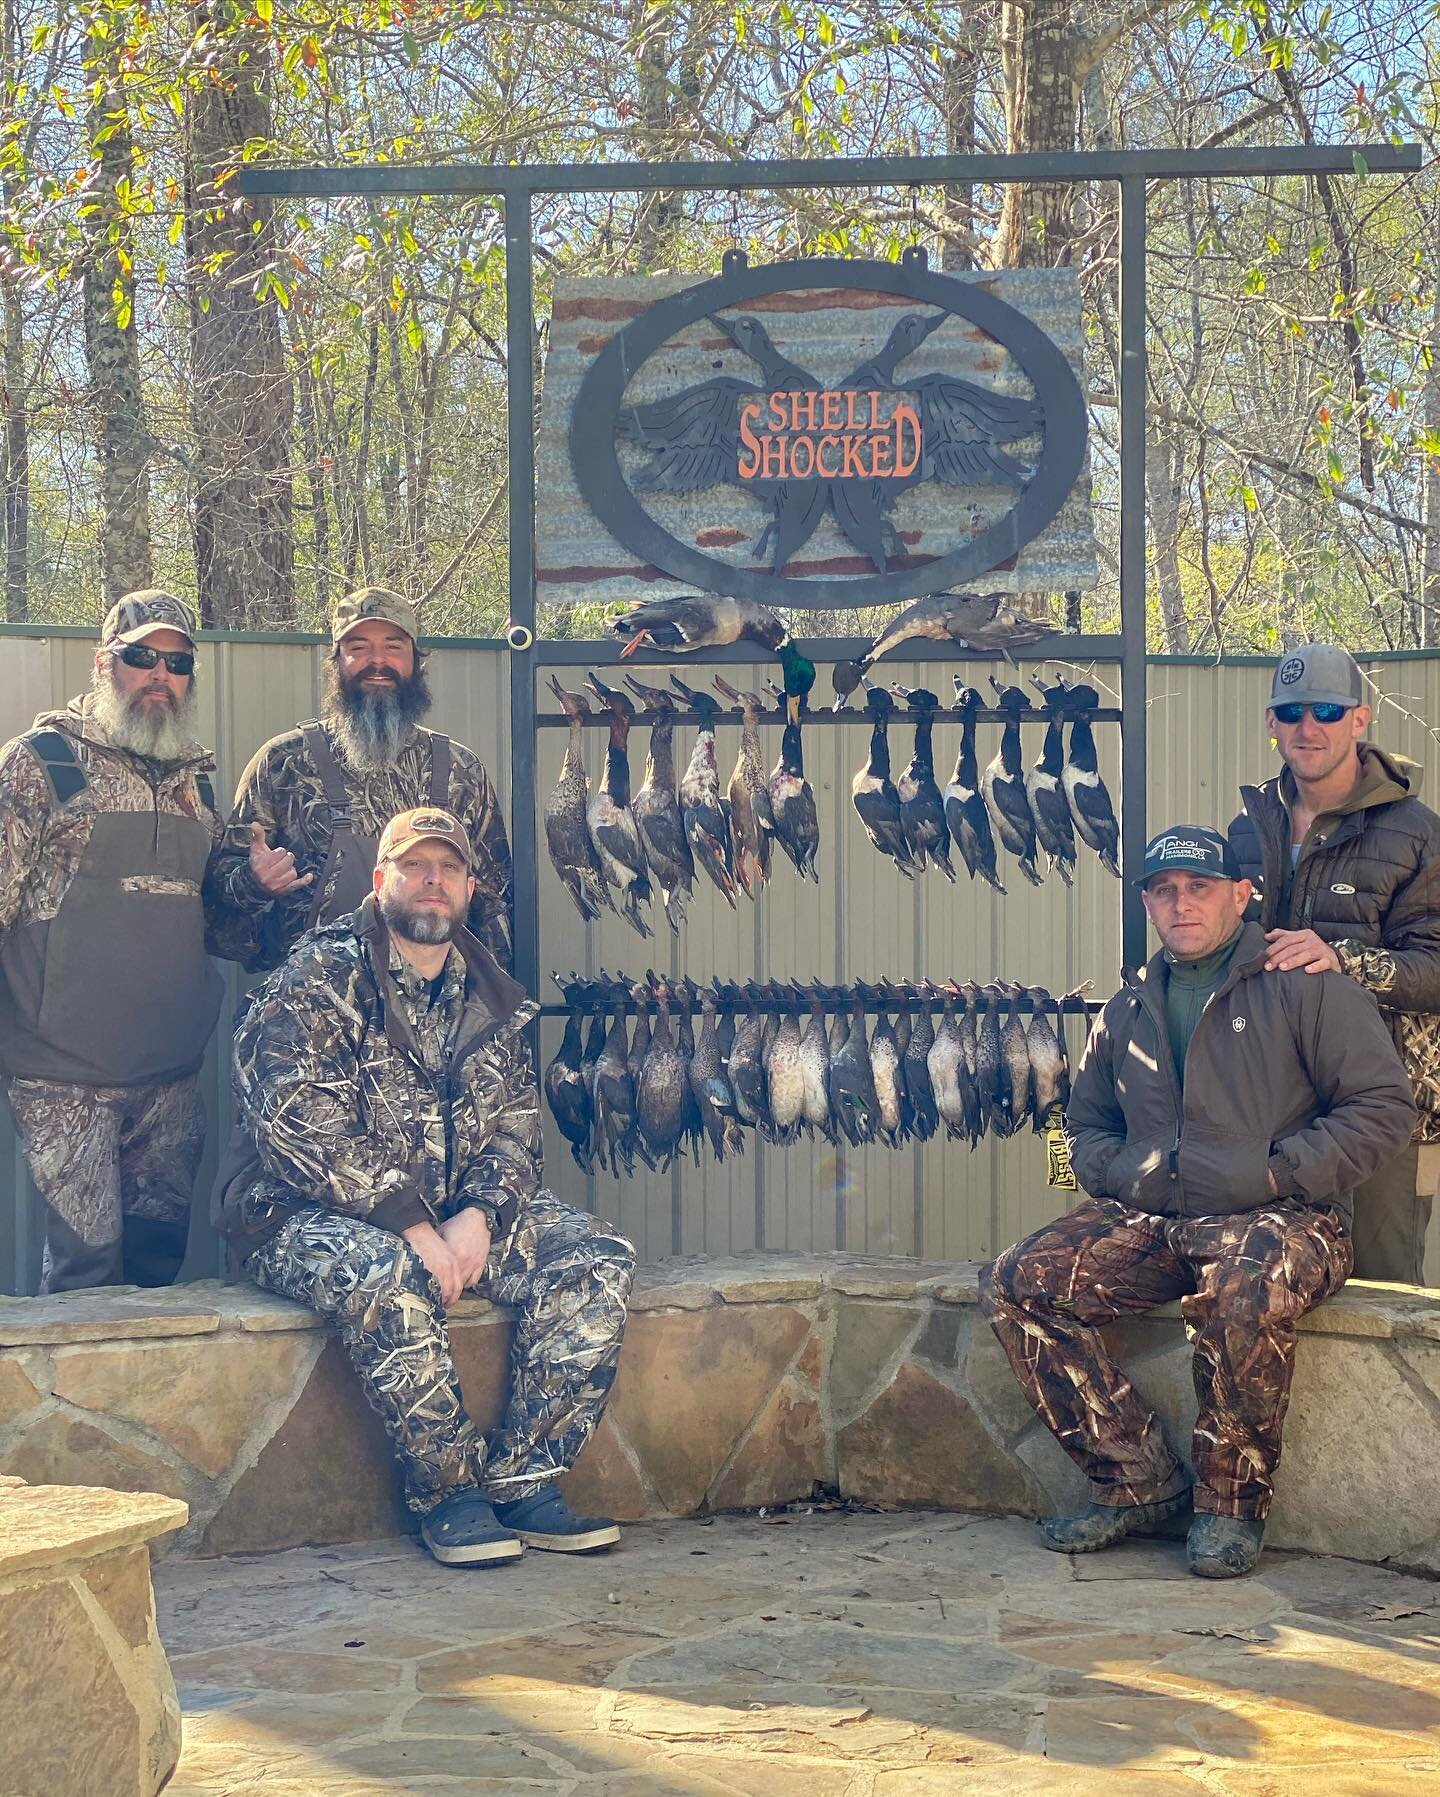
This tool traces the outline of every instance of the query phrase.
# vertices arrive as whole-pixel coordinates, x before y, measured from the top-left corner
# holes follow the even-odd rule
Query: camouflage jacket
[[[270,740],[257,751],[241,776],[224,838],[212,857],[205,881],[207,900],[217,916],[217,953],[255,972],[276,969],[305,931],[329,851],[332,827],[323,781],[298,728]],[[471,750],[452,741],[447,806],[465,826],[474,850],[476,887],[468,925],[504,968],[511,961],[512,864],[504,821],[488,773]],[[346,775],[355,833],[378,839],[387,821],[398,812],[429,802],[431,731],[418,728],[393,769],[363,775],[350,770],[332,731],[325,734]],[[291,850],[300,876],[314,875],[313,883],[272,901],[249,873],[250,824],[260,822],[270,845]]]
[[[1315,819],[1292,870],[1290,863],[1292,779],[1287,770],[1258,787],[1241,787],[1244,809],[1232,823],[1229,836],[1244,875],[1256,886],[1258,896],[1250,911],[1263,928],[1310,928],[1335,948],[1342,970],[1375,996],[1410,1077],[1419,1112],[1416,1140],[1440,1143],[1440,818],[1417,797],[1423,772],[1415,763],[1370,744],[1360,745],[1361,779],[1343,807]]]
[[[77,697],[63,711],[41,712],[31,730],[55,729],[71,740],[87,780],[82,792],[58,806],[44,768],[23,737],[13,739],[0,750],[0,934],[55,918],[87,850],[97,816],[109,813],[154,812],[184,816],[205,823],[217,842],[224,828],[217,813],[204,802],[197,776],[214,770],[214,759],[198,745],[180,761],[159,762],[113,747],[87,711],[87,700]],[[213,913],[207,905],[207,947],[214,953]]]
[[[503,1234],[541,1182],[542,1152],[538,1090],[523,1029],[538,1008],[467,930],[456,942],[465,965],[463,1005],[443,1034],[445,1066],[416,1032],[414,995],[403,994],[391,967],[392,943],[372,897],[356,913],[308,934],[281,968],[257,988],[234,1039],[234,1078],[238,1123],[259,1161],[250,1178],[232,1177],[220,1193],[220,1225],[249,1252],[301,1204],[329,1208],[397,1232],[421,1221],[438,1221],[469,1204],[484,1210],[496,1235]]]

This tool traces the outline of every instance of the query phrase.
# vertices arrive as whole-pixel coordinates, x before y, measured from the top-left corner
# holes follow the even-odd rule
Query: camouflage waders
[[[532,1495],[571,1466],[597,1425],[614,1379],[634,1269],[634,1249],[601,1222],[541,1190],[526,1201],[508,1232],[493,1246],[485,1275],[470,1291],[516,1311],[510,1396],[500,1426],[487,1445],[465,1410],[437,1286],[419,1257],[399,1235],[356,1218],[310,1206],[294,1214],[244,1263],[257,1284],[305,1303],[335,1325],[368,1399],[397,1447],[409,1509],[422,1516],[458,1489],[477,1485],[495,1502]]]
[[[47,1207],[43,1291],[54,1292],[107,1284],[168,1285],[175,1279],[185,1256],[191,1195],[205,1140],[206,1114],[196,1075],[163,1083],[125,1087],[76,1086],[19,1078],[8,1081],[8,1096],[34,1181]]]
[[[1263,1209],[1216,1217],[1167,1218],[1129,1209],[1112,1200],[1089,1200],[1000,1255],[982,1274],[981,1293],[991,1324],[1032,1407],[1090,1481],[1093,1501],[1111,1505],[1147,1504],[1180,1493],[1190,1477],[1165,1440],[1156,1416],[1109,1354],[1098,1326],[1179,1297],[1194,1346],[1193,1374],[1199,1407],[1192,1448],[1195,1510],[1230,1517],[1263,1519],[1269,1511],[1294,1363],[1297,1319],[1344,1283],[1353,1262],[1349,1235],[1334,1212],[1278,1201]]]

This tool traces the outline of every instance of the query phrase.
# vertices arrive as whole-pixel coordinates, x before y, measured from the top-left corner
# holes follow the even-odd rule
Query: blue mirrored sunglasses
[[[1331,725],[1340,721],[1351,708],[1335,702],[1319,702],[1311,704],[1289,702],[1272,705],[1271,709],[1276,719],[1287,726],[1298,724],[1306,711],[1311,712],[1316,721],[1322,724]]]

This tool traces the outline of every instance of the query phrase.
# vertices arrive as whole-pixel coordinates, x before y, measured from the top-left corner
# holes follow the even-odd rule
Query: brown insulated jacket
[[[1352,1215],[1352,1191],[1407,1144],[1416,1115],[1406,1076],[1373,1000],[1343,974],[1264,971],[1264,933],[1252,922],[1245,928],[1228,976],[1205,1007],[1189,1044],[1183,1093],[1166,1031],[1163,953],[1126,979],[1098,1019],[1079,1065],[1067,1114],[1074,1168],[1085,1191],[1160,1216],[1209,1216],[1261,1209],[1274,1199],[1267,1174],[1274,1172],[1278,1196]]]
[[[1335,947],[1344,972],[1376,996],[1409,1074],[1420,1115],[1419,1139],[1440,1142],[1440,817],[1417,798],[1423,770],[1406,758],[1361,743],[1361,779],[1346,805],[1314,820],[1286,891],[1292,827],[1288,807],[1296,792],[1289,770],[1259,786],[1240,789],[1245,809],[1231,825],[1230,839],[1244,874],[1258,887],[1258,920],[1262,928],[1309,928]]]

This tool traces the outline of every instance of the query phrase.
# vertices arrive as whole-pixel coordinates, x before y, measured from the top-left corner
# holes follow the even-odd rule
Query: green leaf
[[[261,22],[267,26],[271,25],[273,21],[273,0],[252,0],[254,12]]]
[[[423,346],[424,340],[423,330],[418,320],[413,315],[406,321],[406,336],[408,344],[412,351],[418,354]]]
[[[1357,149],[1352,156],[1352,162],[1355,174],[1361,177],[1368,176],[1368,166],[1364,157]]]

